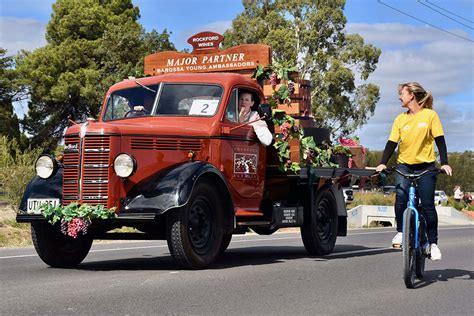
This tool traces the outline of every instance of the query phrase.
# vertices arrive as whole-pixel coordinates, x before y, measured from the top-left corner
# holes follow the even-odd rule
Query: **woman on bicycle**
[[[424,216],[426,220],[432,260],[441,260],[441,253],[437,245],[438,239],[437,227],[438,219],[434,203],[434,196],[437,174],[435,163],[434,143],[436,143],[440,157],[441,167],[447,175],[452,176],[452,170],[448,163],[447,150],[442,125],[437,114],[432,108],[433,98],[431,92],[427,91],[417,82],[399,84],[399,99],[403,108],[408,109],[403,113],[399,114],[394,121],[389,138],[384,150],[380,165],[375,168],[379,172],[387,168],[386,164],[398,145],[399,149],[397,169],[405,173],[420,173],[428,169],[434,169],[418,180],[418,194],[420,198]],[[396,173],[396,192],[395,211],[397,226],[397,233],[392,240],[392,246],[400,247],[402,240],[402,227],[403,213],[406,207],[408,199],[408,188],[411,182],[400,175]]]

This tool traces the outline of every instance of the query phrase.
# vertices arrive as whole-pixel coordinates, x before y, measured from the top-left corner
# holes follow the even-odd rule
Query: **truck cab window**
[[[230,121],[234,122],[238,122],[238,111],[237,107],[238,103],[238,90],[234,89],[232,92],[226,111],[225,118]]]

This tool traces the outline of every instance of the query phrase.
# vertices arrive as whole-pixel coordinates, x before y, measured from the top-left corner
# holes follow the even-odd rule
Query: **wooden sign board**
[[[223,37],[217,33],[209,32],[201,32],[190,38],[188,42],[193,43],[194,49],[192,54],[170,51],[160,52],[146,56],[144,62],[144,71],[145,75],[158,75],[171,73],[210,72],[253,72],[259,64],[265,66],[271,64],[271,50],[270,46],[261,44],[246,44],[235,46],[225,50],[218,50],[218,46]]]
[[[217,52],[219,48],[219,44],[223,41],[224,37],[218,33],[210,32],[203,32],[196,34],[189,38],[187,42],[193,46],[193,53],[208,53]]]

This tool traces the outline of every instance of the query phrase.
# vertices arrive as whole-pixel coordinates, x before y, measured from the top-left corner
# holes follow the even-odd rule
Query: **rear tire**
[[[309,212],[304,214],[310,214],[309,219],[307,215],[304,224],[301,228],[301,234],[304,246],[308,253],[312,255],[326,255],[332,252],[336,243],[338,228],[338,222],[337,205],[333,194],[328,190],[324,190],[324,191],[317,193],[316,201],[314,203],[314,207],[313,212]]]
[[[219,251],[219,255],[221,255],[225,252],[228,247],[230,243],[232,238],[232,234],[230,233],[228,233],[224,235],[222,243]]]
[[[403,219],[403,240],[402,244],[403,256],[403,275],[405,284],[407,288],[414,288],[416,260],[415,259],[416,255],[414,247],[414,217],[411,209],[407,208],[404,212]]]
[[[69,236],[64,235],[60,230],[59,225],[53,225],[42,223],[31,223],[31,234],[33,243],[37,253],[42,260],[51,267],[60,268],[67,268],[75,266],[82,262],[87,255],[91,247],[93,240],[90,235],[78,235],[75,239]]]
[[[203,181],[196,185],[190,198],[187,204],[181,208],[173,211],[168,215],[167,234],[167,241],[170,252],[175,261],[184,268],[191,269],[203,269],[216,260],[220,252],[223,242],[224,235],[223,228],[222,203],[212,186],[209,182]]]

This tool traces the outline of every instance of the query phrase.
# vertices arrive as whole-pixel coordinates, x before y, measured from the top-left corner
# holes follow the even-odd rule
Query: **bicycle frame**
[[[420,227],[420,216],[419,212],[416,207],[416,189],[414,181],[412,181],[409,188],[409,198],[408,202],[407,209],[412,209],[410,210],[414,213],[415,219],[415,224],[416,222],[415,229],[415,250],[418,250],[420,247],[419,232],[418,234]],[[403,215],[405,218],[405,211]],[[405,227],[402,228],[405,229]]]

